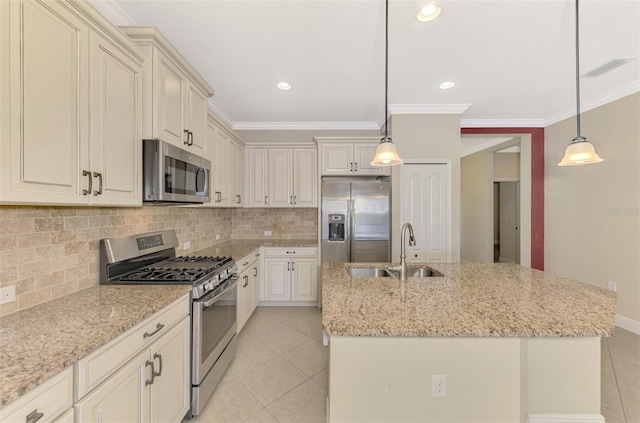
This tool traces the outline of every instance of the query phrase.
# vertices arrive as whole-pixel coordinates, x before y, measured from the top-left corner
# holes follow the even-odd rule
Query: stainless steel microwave
[[[201,157],[179,148],[159,139],[145,139],[143,143],[143,201],[153,203],[199,203],[210,202],[210,184],[211,162]]]

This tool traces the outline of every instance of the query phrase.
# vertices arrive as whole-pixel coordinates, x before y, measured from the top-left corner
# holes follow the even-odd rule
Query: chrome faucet
[[[409,223],[405,223],[401,230],[401,244],[400,263],[401,264],[389,267],[389,270],[396,271],[400,271],[400,280],[406,281],[407,266],[406,264],[405,241],[405,237],[406,229],[409,229],[409,246],[415,246],[416,244],[415,238],[412,225]]]

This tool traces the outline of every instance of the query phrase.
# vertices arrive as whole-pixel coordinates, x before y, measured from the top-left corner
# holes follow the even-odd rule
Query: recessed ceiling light
[[[287,82],[282,81],[277,83],[277,87],[282,90],[288,90],[292,88],[291,84],[290,84]]]
[[[428,22],[433,20],[437,18],[441,14],[442,10],[441,6],[436,3],[428,3],[421,8],[418,12],[416,17],[419,22]]]
[[[442,82],[439,86],[439,88],[444,90],[447,89],[454,87],[456,85],[455,82],[451,81],[444,81],[446,82]]]

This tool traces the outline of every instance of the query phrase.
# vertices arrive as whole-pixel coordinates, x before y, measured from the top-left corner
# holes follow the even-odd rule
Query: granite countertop
[[[191,291],[191,286],[177,285],[122,285],[116,286],[98,285],[0,318],[0,407],[3,407],[71,365],[153,314]]]
[[[317,247],[318,243],[316,239],[245,239],[241,240],[233,240],[229,241],[199,250],[193,253],[189,253],[189,255],[201,255],[205,256],[210,255],[223,255],[232,256],[237,261],[253,251],[261,247]]]
[[[322,277],[323,328],[328,334],[340,336],[470,337],[596,337],[609,336],[613,333],[616,307],[616,294],[590,285],[515,264],[492,263],[436,264],[431,262],[428,266],[443,273],[445,277],[410,278],[405,282],[391,278],[352,278],[346,271],[346,267],[378,267],[380,263],[350,264],[322,264]]]

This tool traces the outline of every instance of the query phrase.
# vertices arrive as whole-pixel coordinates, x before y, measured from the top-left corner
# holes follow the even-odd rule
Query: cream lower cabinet
[[[0,90],[0,100],[4,110],[0,117],[0,203],[69,205],[74,204],[129,206],[141,204],[141,138],[140,126],[141,76],[144,54],[89,6],[83,3],[24,0],[0,2],[0,38],[12,41],[0,44],[0,86],[8,88]],[[112,28],[114,32],[108,34],[104,28]]]
[[[261,276],[262,272],[259,258],[261,254],[259,250],[248,255],[238,262],[239,272],[237,291],[237,329],[239,333],[254,311],[258,303]]]
[[[317,256],[317,248],[306,247],[304,248],[265,248],[264,274],[263,281],[263,301],[317,301],[317,283],[318,279]]]
[[[75,404],[76,422],[168,422],[177,423],[182,421],[190,406],[190,319],[188,313],[188,296],[172,305],[93,353],[76,363],[76,394],[78,398]]]
[[[321,175],[334,175],[338,176],[343,175],[366,175],[383,176],[390,175],[390,171],[388,167],[377,167],[369,165],[375,156],[376,149],[380,139],[366,138],[349,138],[345,139],[331,138],[316,138],[315,140],[319,146],[320,164],[320,171]]]

